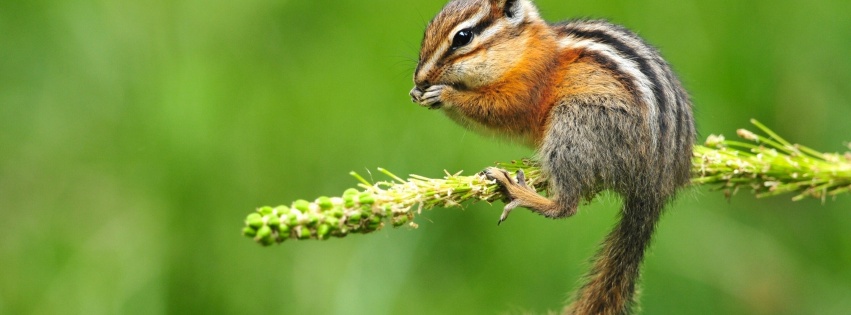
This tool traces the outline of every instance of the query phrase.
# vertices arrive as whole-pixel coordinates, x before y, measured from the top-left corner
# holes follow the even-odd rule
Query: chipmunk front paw
[[[498,224],[506,220],[511,211],[515,208],[521,206],[526,206],[526,202],[521,197],[521,191],[527,191],[536,194],[535,190],[527,185],[524,172],[522,170],[518,170],[516,174],[516,182],[512,179],[510,174],[505,170],[493,167],[489,167],[483,172],[488,178],[496,181],[499,185],[503,187],[509,201],[505,206],[499,219]]]
[[[412,89],[410,93],[413,102],[417,103],[430,109],[436,109],[442,107],[444,104],[443,96],[446,91],[452,87],[440,84],[438,85],[432,85],[425,88],[424,90],[417,86]]]

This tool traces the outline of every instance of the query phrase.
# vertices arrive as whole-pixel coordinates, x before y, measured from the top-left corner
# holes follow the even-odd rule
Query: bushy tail
[[[600,250],[596,255],[593,266],[587,277],[587,282],[579,289],[573,303],[565,309],[564,314],[582,315],[589,314],[619,315],[632,313],[635,306],[636,283],[646,247],[649,245],[656,223],[665,204],[665,200],[649,200],[645,197],[632,197],[626,196],[620,222],[610,233],[606,238]]]

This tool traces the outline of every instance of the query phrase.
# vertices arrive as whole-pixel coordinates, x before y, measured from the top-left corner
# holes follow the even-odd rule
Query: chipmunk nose
[[[424,80],[422,81],[418,81],[420,82],[415,81],[415,88],[421,90],[419,91],[423,91],[425,90],[432,85],[428,80]]]

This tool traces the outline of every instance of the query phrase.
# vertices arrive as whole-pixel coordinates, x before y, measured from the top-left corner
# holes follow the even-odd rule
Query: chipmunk
[[[508,200],[498,222],[503,222],[515,207],[525,207],[548,218],[564,218],[574,215],[581,200],[590,200],[601,190],[611,190],[622,196],[624,201],[619,223],[606,238],[584,285],[579,288],[573,302],[565,308],[565,314],[628,314],[633,312],[637,278],[643,257],[663,208],[689,180],[695,129],[689,96],[659,52],[626,28],[601,20],[573,20],[552,24],[544,22],[532,0],[451,0],[426,27],[410,96],[414,102],[432,109],[440,109],[453,120],[472,129],[506,136],[536,148],[537,159],[548,179],[549,198],[540,195],[526,185],[523,172],[518,172],[515,180],[505,171],[491,167],[484,172],[505,189]]]

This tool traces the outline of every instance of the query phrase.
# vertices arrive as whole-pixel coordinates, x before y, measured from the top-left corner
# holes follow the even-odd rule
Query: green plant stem
[[[262,207],[247,216],[243,233],[264,246],[293,239],[327,239],[331,237],[343,237],[352,233],[367,233],[378,230],[389,223],[395,226],[407,225],[415,227],[414,216],[423,210],[435,207],[456,207],[467,201],[480,201],[491,202],[505,197],[496,183],[481,174],[466,175],[446,173],[443,178],[437,179],[414,175],[404,179],[380,167],[377,169],[392,180],[371,183],[355,172],[349,173],[360,182],[357,188],[348,189],[339,197],[320,197],[312,201],[298,200],[288,206]],[[743,188],[752,190],[758,198],[792,193],[795,201],[810,197],[822,199],[851,191],[851,154],[822,153],[800,145],[790,143],[757,121],[750,121],[767,136],[759,135],[741,128],[736,134],[749,142],[727,140],[722,136],[708,136],[705,145],[696,145],[694,149],[692,185],[709,185],[724,191],[728,196]],[[545,193],[546,181],[538,164],[529,158],[495,165],[513,174],[522,169],[528,183],[541,193]]]

